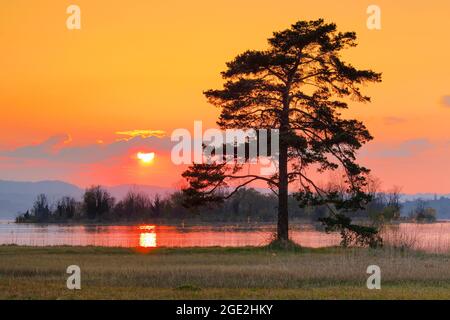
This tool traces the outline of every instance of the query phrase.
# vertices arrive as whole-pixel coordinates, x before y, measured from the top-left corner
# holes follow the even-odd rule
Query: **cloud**
[[[153,136],[143,137],[139,135],[125,140],[121,140],[110,143],[98,143],[80,146],[72,146],[67,144],[69,135],[60,135],[51,137],[39,144],[20,147],[13,150],[0,151],[0,157],[7,158],[35,160],[38,159],[58,162],[73,163],[92,163],[104,161],[112,158],[124,156],[130,152],[146,150],[153,152],[167,152],[171,150],[173,143],[170,138]]]
[[[8,151],[0,151],[0,156],[8,157],[29,158],[42,158],[55,153],[66,144],[71,141],[70,135],[64,134],[60,135],[57,135],[50,137],[46,140],[40,143],[27,146],[20,147],[14,150]]]
[[[446,107],[450,107],[450,95],[446,95],[442,97],[442,104]]]
[[[126,137],[120,138],[117,140],[120,141],[124,140],[126,141],[136,137],[148,138],[151,137],[161,137],[165,136],[165,132],[161,130],[151,130],[143,129],[145,130],[139,129],[135,129],[137,130],[121,131],[116,132],[117,135],[121,135]]]
[[[425,139],[415,139],[411,140],[407,140],[396,144],[376,143],[372,143],[366,146],[364,150],[361,153],[361,155],[366,157],[387,158],[398,158],[411,157],[424,151],[428,150],[434,146],[429,140]]]

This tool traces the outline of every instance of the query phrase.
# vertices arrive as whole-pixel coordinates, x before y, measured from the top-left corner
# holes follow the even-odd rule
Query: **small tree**
[[[110,212],[114,205],[115,199],[110,195],[108,191],[100,186],[92,186],[86,190],[83,196],[83,208],[89,219],[100,219]]]
[[[158,218],[162,216],[163,211],[164,207],[164,202],[158,194],[156,194],[153,200],[154,201],[150,201],[150,209],[152,217]]]
[[[37,222],[44,222],[49,220],[51,213],[51,212],[47,196],[44,194],[39,194],[34,202],[32,211],[35,217]]]
[[[73,219],[75,216],[78,206],[78,202],[72,197],[66,196],[57,201],[56,206],[56,214],[58,219]]]
[[[122,200],[118,202],[115,208],[115,212],[120,218],[124,218],[127,220],[142,220],[150,216],[151,208],[152,205],[151,200],[147,194],[140,192],[136,190],[130,190]]]
[[[386,193],[382,192],[378,192],[374,194],[371,202],[367,206],[365,210],[370,218],[376,223],[381,224],[385,222],[389,222],[395,220],[399,220],[401,215],[401,210],[402,206],[400,202],[400,188],[396,187]]]
[[[432,222],[436,221],[437,213],[435,209],[426,205],[428,204],[423,200],[418,198],[416,207],[410,215],[410,217],[414,219],[419,222]]]
[[[185,219],[189,216],[193,216],[193,210],[186,208],[185,203],[186,198],[184,194],[179,191],[175,191],[177,192],[172,193],[170,197],[166,202],[167,206],[167,212],[174,218],[181,219]]]
[[[33,217],[29,212],[29,210],[28,209],[25,213],[21,214],[20,214],[15,218],[15,222],[18,223],[25,223],[33,221]]]
[[[385,215],[388,221],[392,220],[396,220],[400,219],[402,206],[400,202],[400,188],[398,187],[394,187],[393,189],[386,194],[387,199],[387,203],[386,208],[387,212]]]

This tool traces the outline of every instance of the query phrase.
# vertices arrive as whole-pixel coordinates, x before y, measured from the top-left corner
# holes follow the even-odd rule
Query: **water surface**
[[[0,222],[0,244],[11,244],[33,246],[55,246],[59,245],[80,246],[133,247],[151,248],[156,247],[206,247],[217,246],[228,247],[251,246],[261,246],[266,244],[271,240],[276,229],[273,225],[257,226],[253,225],[235,226],[204,226],[184,227],[157,225],[141,225],[129,226],[107,225],[55,225],[17,224],[10,222]],[[443,223],[425,224],[403,223],[397,225],[389,226],[384,233],[385,242],[390,242],[428,251],[445,252],[450,252],[450,223]],[[302,246],[315,248],[339,245],[340,237],[337,233],[327,234],[311,224],[292,225],[291,238]]]

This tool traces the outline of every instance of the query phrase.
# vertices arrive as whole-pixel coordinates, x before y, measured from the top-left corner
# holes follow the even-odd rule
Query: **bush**
[[[417,201],[417,205],[415,209],[410,213],[410,217],[415,220],[419,222],[432,222],[436,221],[436,219],[437,213],[435,209],[426,206],[426,202],[420,199]]]

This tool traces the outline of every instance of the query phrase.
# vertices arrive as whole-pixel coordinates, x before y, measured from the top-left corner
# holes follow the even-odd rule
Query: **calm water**
[[[207,226],[185,227],[147,225],[131,226],[103,226],[99,225],[79,226],[55,225],[16,224],[9,222],[0,222],[0,244],[11,244],[37,246],[50,246],[59,245],[82,246],[133,247],[151,248],[156,247],[193,247],[224,246],[260,246],[268,243],[275,230],[275,226],[231,226],[215,227]],[[421,224],[403,223],[399,225],[391,226],[384,232],[385,241],[395,243],[399,245],[406,244],[422,250],[441,252],[450,252],[450,223]],[[290,237],[301,245],[308,247],[322,247],[338,245],[340,241],[340,234],[327,234],[317,229],[312,225],[293,226]]]

